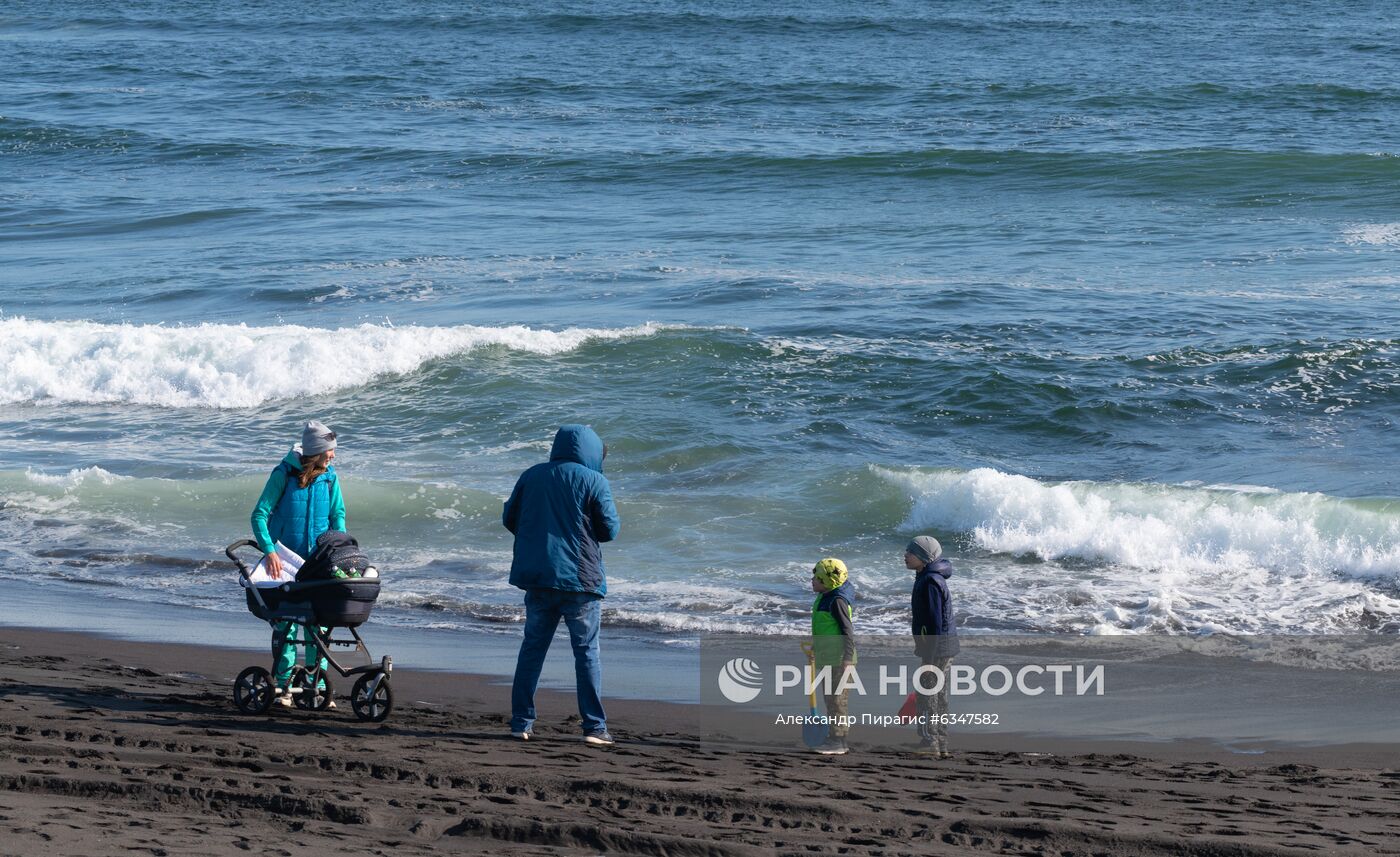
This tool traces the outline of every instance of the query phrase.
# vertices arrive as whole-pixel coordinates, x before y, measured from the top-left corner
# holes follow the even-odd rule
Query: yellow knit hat
[[[848,580],[848,571],[846,566],[839,558],[824,558],[813,567],[813,576],[820,582],[829,589],[836,589]]]

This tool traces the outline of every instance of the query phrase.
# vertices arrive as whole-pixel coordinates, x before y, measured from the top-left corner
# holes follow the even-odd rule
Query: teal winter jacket
[[[554,440],[549,461],[531,467],[521,475],[503,509],[503,524],[515,537],[509,583],[521,589],[545,589],[606,595],[606,579],[600,544],[614,539],[619,531],[619,521],[608,481],[602,474],[604,448],[600,437],[588,426],[573,424],[560,427]]]
[[[264,553],[272,552],[277,541],[304,558],[308,557],[318,537],[328,530],[344,531],[346,526],[345,507],[333,464],[306,488],[299,487],[296,477],[301,472],[300,445],[294,447],[271,473],[252,513],[251,522],[255,540]]]

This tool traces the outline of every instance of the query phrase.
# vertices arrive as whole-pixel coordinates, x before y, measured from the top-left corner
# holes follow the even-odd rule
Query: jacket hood
[[[292,447],[284,458],[282,462],[294,471],[299,472],[303,469],[301,462],[302,447],[301,444],[297,444]],[[334,464],[328,464],[327,468],[330,472],[335,470]]]
[[[950,561],[945,558],[941,558],[936,561],[928,564],[924,566],[920,573],[932,573],[937,574],[946,579],[951,577],[953,573],[953,567]]]
[[[295,444],[284,458],[283,462],[296,471],[300,471],[302,467],[300,456],[302,448],[300,444]]]
[[[854,607],[854,590],[849,580],[838,587],[818,595],[819,609],[823,610],[828,609],[832,601],[838,597],[843,598]]]
[[[599,436],[591,427],[579,424],[568,424],[560,427],[554,439],[550,457],[550,461],[569,461],[580,464],[595,471],[602,472],[604,446]]]

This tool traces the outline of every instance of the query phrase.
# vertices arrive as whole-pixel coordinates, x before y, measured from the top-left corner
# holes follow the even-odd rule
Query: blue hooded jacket
[[[520,589],[545,589],[606,595],[606,579],[600,544],[616,538],[620,525],[609,484],[602,472],[604,448],[600,437],[588,426],[572,424],[562,426],[555,436],[549,462],[531,466],[519,478],[503,510],[503,524],[515,537],[509,582]]]
[[[916,575],[911,597],[912,631],[916,639],[916,652],[926,660],[952,657],[960,652],[956,623],[947,581],[953,575],[953,566],[945,557],[927,564]]]

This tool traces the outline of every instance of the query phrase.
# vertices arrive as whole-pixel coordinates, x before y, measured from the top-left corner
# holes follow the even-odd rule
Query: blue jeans
[[[592,594],[541,589],[527,590],[525,597],[526,616],[523,639],[513,680],[511,731],[528,731],[536,719],[534,697],[544,660],[561,618],[567,625],[574,654],[578,704],[583,730],[587,733],[606,729],[606,718],[601,699],[601,669],[599,653],[599,632],[601,621],[601,598]]]

